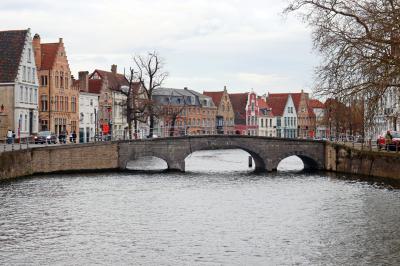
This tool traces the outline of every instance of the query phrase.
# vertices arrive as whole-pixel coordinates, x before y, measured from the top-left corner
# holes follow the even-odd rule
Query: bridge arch
[[[304,170],[319,170],[324,168],[323,164],[319,159],[312,155],[304,152],[305,151],[289,151],[291,152],[286,152],[281,154],[274,160],[273,165],[273,170],[276,171],[280,162],[285,159],[292,156],[297,156],[303,162],[304,166]]]
[[[239,149],[243,150],[250,154],[254,160],[256,171],[275,171],[280,161],[287,157],[294,155],[298,156],[303,162],[306,169],[324,169],[325,159],[325,143],[316,141],[262,137],[248,136],[224,135],[213,135],[211,136],[191,136],[168,138],[162,138],[119,142],[118,151],[118,160],[120,168],[125,168],[128,161],[145,156],[151,156],[158,157],[167,162],[169,170],[185,171],[185,158],[195,151],[210,150]]]
[[[246,152],[253,158],[255,166],[255,171],[259,172],[264,171],[265,171],[267,164],[266,166],[266,161],[260,153],[251,149],[237,145],[227,145],[215,146],[215,145],[211,148],[207,146],[199,147],[194,147],[188,152],[184,154],[184,160],[190,156],[192,154],[198,151],[203,151],[222,150],[226,150],[237,149],[242,150]]]

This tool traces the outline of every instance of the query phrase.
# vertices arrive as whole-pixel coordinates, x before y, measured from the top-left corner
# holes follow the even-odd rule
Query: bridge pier
[[[167,161],[168,166],[168,170],[170,171],[185,172],[185,162],[184,160],[182,161]]]

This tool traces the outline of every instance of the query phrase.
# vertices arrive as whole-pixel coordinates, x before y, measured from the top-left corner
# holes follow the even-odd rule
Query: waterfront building
[[[155,134],[162,136],[192,135],[209,134],[213,134],[216,132],[215,121],[217,110],[212,100],[212,98],[187,88],[182,89],[168,88],[159,88],[153,91],[153,99],[159,107],[159,113],[156,123]]]
[[[37,71],[32,44],[30,29],[25,30],[20,30],[0,31],[0,138],[4,138],[8,130],[14,131],[17,138],[22,138],[27,137],[38,132],[39,113],[38,104],[38,84]]]
[[[388,89],[385,93],[383,97],[380,102],[380,107],[376,112],[374,119],[372,123],[365,123],[365,132],[366,138],[376,140],[378,136],[389,130],[400,131],[400,89],[392,87]],[[364,107],[368,112],[368,105]]]
[[[315,137],[319,139],[328,138],[328,129],[325,118],[325,105],[320,101],[316,99],[310,99],[309,103],[311,108],[312,108],[315,115]]]
[[[297,121],[297,114],[295,105],[291,95],[292,94],[268,94],[266,101],[269,107],[271,108],[275,118],[276,118],[276,136],[282,138],[297,138],[297,130],[298,126]]]
[[[33,44],[36,64],[38,71],[38,76],[40,84],[39,89],[39,97],[40,101],[39,108],[39,118],[40,130],[49,130],[53,132],[57,135],[66,132],[69,134],[74,132],[78,135],[79,125],[79,89],[72,85],[71,73],[62,37],[55,43],[41,43],[40,35],[36,34],[33,39]]]
[[[257,95],[252,91],[247,93],[237,93],[229,94],[230,99],[234,112],[235,118],[234,122],[235,126],[235,134],[256,136],[258,132],[258,119],[259,111],[257,99]]]
[[[224,86],[224,90],[222,91],[210,92],[212,91],[204,91],[203,94],[212,98],[213,101],[217,108],[216,125],[218,135],[219,134],[235,134],[235,129],[234,118],[235,118],[233,109],[232,105],[226,86]]]
[[[258,97],[257,101],[258,101],[259,110],[258,125],[258,136],[261,136],[276,137],[276,118],[273,113],[272,109],[266,102],[265,98],[261,97]]]
[[[310,105],[309,100],[309,94],[302,91],[299,93],[269,93],[267,98],[272,98],[281,97],[286,98],[290,95],[296,110],[295,110],[297,115],[296,119],[297,131],[295,135],[300,138],[313,138],[315,135],[315,115],[313,109]],[[289,130],[292,130],[291,125]],[[288,119],[291,121],[291,118]],[[289,135],[292,136],[292,134]]]
[[[82,143],[90,142],[94,141],[96,131],[98,103],[98,95],[96,94],[84,92],[80,92],[79,99],[79,104],[80,120],[79,127],[80,125],[79,132],[79,142],[84,142]]]
[[[125,76],[125,75],[117,73],[117,65],[111,65],[111,71],[100,70],[96,69],[93,73],[89,75],[88,86],[88,92],[93,93],[98,95],[98,104],[99,104],[97,116],[98,116],[98,128],[97,132],[105,138],[122,139],[126,138],[128,134],[128,126],[126,114],[124,111],[126,104],[126,97],[120,90],[125,89],[129,86],[129,83]]]

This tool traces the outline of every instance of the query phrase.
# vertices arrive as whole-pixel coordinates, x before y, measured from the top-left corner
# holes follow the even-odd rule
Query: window
[[[24,126],[25,124],[24,129],[26,131],[28,131],[28,117],[29,116],[25,115],[25,121]]]
[[[58,88],[59,86],[59,75],[57,70],[55,77],[55,87]]]
[[[38,102],[38,90],[36,87],[34,90],[34,104],[37,104]]]
[[[47,86],[48,84],[48,77],[43,75],[42,77],[41,75],[41,86]]]
[[[32,88],[29,88],[29,103],[33,103],[33,92]]]
[[[261,117],[261,127],[264,127],[264,121]]]
[[[65,111],[68,112],[69,110],[68,96],[65,96]]]
[[[31,48],[28,48],[28,63],[31,63]]]
[[[34,77],[36,77],[36,73],[35,68],[32,68],[32,83],[35,83],[36,82],[36,78]]]
[[[255,109],[255,105],[253,101],[252,103],[251,107],[251,111],[253,111],[253,113]]]
[[[71,112],[76,112],[76,99],[73,95],[73,97],[71,97]]]
[[[68,89],[69,84],[68,79],[68,75],[66,72],[65,83],[65,88]]]
[[[62,72],[60,72],[60,88],[64,88],[64,73]]]
[[[277,118],[277,127],[281,127],[281,118],[279,118],[281,117]]]
[[[23,74],[22,72],[23,75],[22,80],[25,81],[26,81],[26,66],[23,66]]]
[[[29,66],[27,69],[27,75],[28,73],[27,77],[27,81],[30,82],[31,82],[31,69]]]
[[[93,113],[91,113],[90,116],[90,123],[93,124],[94,123],[93,120]]]
[[[93,106],[93,99],[90,99],[90,106]]]
[[[55,111],[59,111],[59,96],[55,96]]]
[[[20,102],[23,102],[24,96],[24,91],[22,86],[20,86]]]
[[[60,96],[60,111],[64,111],[64,97],[62,96]]]
[[[48,102],[47,95],[42,95],[41,98],[41,110],[43,111],[47,111],[48,109]]]
[[[25,98],[24,96],[24,102],[27,103],[28,101],[28,89],[29,88],[25,87],[25,96],[24,94]]]

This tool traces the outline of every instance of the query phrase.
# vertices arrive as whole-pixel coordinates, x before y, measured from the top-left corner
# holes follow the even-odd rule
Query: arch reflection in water
[[[280,161],[278,165],[277,170],[283,172],[299,172],[305,169],[305,166],[303,160],[297,156],[290,156]]]
[[[248,165],[248,159],[250,155],[249,153],[243,150],[239,149],[228,149],[226,150],[209,150],[197,151],[191,154],[185,159],[186,171],[195,172],[237,172],[239,171],[243,172],[250,171],[255,171],[255,166],[254,159],[251,168]]]
[[[168,166],[166,161],[160,158],[152,156],[145,156],[147,157],[142,157],[135,160],[132,160],[127,163],[127,170],[138,171],[163,171],[168,169]]]

